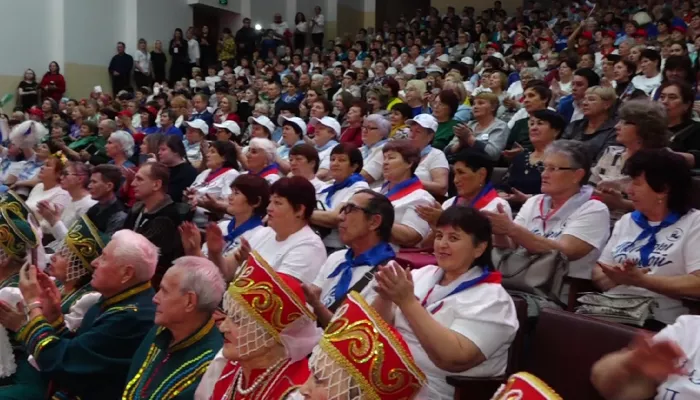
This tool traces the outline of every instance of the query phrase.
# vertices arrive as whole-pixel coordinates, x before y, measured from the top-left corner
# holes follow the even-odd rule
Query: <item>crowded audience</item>
[[[700,323],[690,302],[700,300],[700,255],[695,255],[700,145],[700,59],[700,2],[674,0],[666,3],[624,0],[613,3],[527,2],[510,13],[498,1],[478,14],[473,7],[421,10],[342,37],[324,38],[326,21],[321,6],[288,22],[278,12],[267,25],[252,27],[248,17],[237,32],[203,26],[174,29],[172,38],[141,38],[132,53],[121,41],[108,65],[112,86],[76,94],[54,60],[40,79],[28,68],[17,86],[15,109],[0,109],[0,399],[332,399],[406,398],[449,400],[458,392],[448,378],[505,380],[518,332],[530,338],[544,308],[645,330],[628,348],[603,356],[591,369],[591,386],[607,399],[700,398],[693,376],[700,363],[694,335]],[[507,273],[515,269],[539,275],[537,284]],[[515,308],[519,299],[527,303],[527,320]],[[507,398],[512,379],[495,398]]]

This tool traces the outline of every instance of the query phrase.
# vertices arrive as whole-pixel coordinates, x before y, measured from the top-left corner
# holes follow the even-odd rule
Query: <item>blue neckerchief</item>
[[[323,146],[319,147],[320,146],[315,146],[316,149],[319,153],[324,151],[328,149],[337,145],[338,143],[337,141],[333,140],[331,140]]]
[[[246,221],[236,228],[235,226],[236,222],[235,217],[230,221],[227,228],[227,233],[224,239],[226,243],[231,243],[244,233],[257,227],[263,224],[262,218],[254,215]]]
[[[397,184],[392,188],[385,194],[388,198],[389,197],[395,193],[396,193],[413,184],[420,179],[415,176],[414,174],[412,177]],[[386,189],[389,184],[388,180],[382,187],[382,192]]]
[[[648,242],[640,248],[640,266],[645,267],[649,265],[649,258],[654,249],[657,242],[656,235],[659,231],[676,223],[680,219],[681,215],[676,213],[669,213],[659,225],[655,226],[650,225],[646,216],[638,211],[634,211],[631,215],[632,220],[642,229],[642,231],[633,242],[637,242],[646,238],[649,237]]]
[[[326,206],[332,209],[332,198],[336,192],[351,186],[357,182],[364,181],[364,177],[358,173],[354,173],[340,183],[335,183],[323,189],[320,193],[327,193],[325,201]]]
[[[363,145],[360,149],[363,159],[366,159],[369,155],[372,149],[381,146],[387,142],[387,140],[385,139],[379,141],[373,145],[371,146]]]
[[[352,248],[348,250],[345,255],[345,261],[340,264],[336,268],[327,278],[330,279],[340,275],[340,278],[334,289],[335,301],[342,299],[349,290],[352,279],[352,268],[360,266],[369,265],[375,267],[395,258],[395,252],[389,243],[381,242],[355,258]]]
[[[306,143],[302,140],[299,140],[291,146],[289,146],[285,143],[284,145],[279,147],[279,149],[278,153],[282,159],[287,159],[292,148],[298,145]]]
[[[421,158],[422,158],[426,156],[431,152],[432,148],[432,146],[431,145],[427,145],[426,147],[422,149],[420,154]]]

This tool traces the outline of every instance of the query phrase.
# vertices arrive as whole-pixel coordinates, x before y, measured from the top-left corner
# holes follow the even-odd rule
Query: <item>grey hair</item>
[[[263,115],[268,116],[270,111],[270,108],[268,104],[261,102],[255,103],[254,110],[256,110]]]
[[[277,148],[276,144],[272,141],[268,139],[262,138],[252,138],[249,144],[249,148],[254,147],[262,149],[266,154],[269,163],[274,162],[277,153],[276,152]]]
[[[529,75],[531,76],[533,80],[540,80],[544,79],[544,75],[542,71],[539,68],[535,67],[529,67],[527,68],[523,68],[521,72],[520,73],[521,77],[523,75]]]
[[[666,146],[668,141],[667,116],[666,110],[660,102],[646,99],[630,100],[624,103],[620,109],[618,115],[620,120],[627,121],[633,123],[636,128],[636,134],[641,140],[643,148],[662,148]]]
[[[120,146],[128,159],[134,154],[134,149],[135,143],[133,137],[128,132],[120,130],[121,131],[116,131],[111,134],[109,138],[117,142]]]
[[[371,114],[365,118],[365,121],[368,122],[376,123],[382,135],[382,138],[386,139],[391,131],[391,123],[383,116],[379,114]]]
[[[116,123],[114,120],[110,119],[106,119],[99,123],[103,123],[112,131],[116,131],[117,127]]]
[[[322,81],[324,77],[322,74],[313,74],[311,77],[311,81]]]
[[[191,291],[197,295],[197,309],[203,312],[210,313],[214,312],[222,300],[226,285],[223,277],[218,267],[208,259],[202,257],[190,256],[185,256],[174,260],[173,264],[167,273],[180,272],[180,289],[182,293]]]
[[[139,282],[143,282],[151,280],[154,276],[159,256],[159,249],[150,241],[142,235],[131,230],[123,229],[114,233],[108,245],[114,247],[113,254],[114,258],[124,265],[132,265],[135,269],[135,276]]]
[[[592,167],[592,162],[587,153],[585,146],[582,142],[573,140],[557,140],[548,145],[545,151],[545,157],[554,154],[564,155],[569,161],[571,168],[579,169],[583,169],[585,172],[584,178],[579,183],[579,185],[584,185],[588,180],[590,176],[590,171]]]

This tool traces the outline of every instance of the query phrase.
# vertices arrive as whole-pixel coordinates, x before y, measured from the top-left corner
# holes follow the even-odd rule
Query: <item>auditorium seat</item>
[[[438,265],[432,249],[425,248],[423,249],[401,249],[395,259],[402,267],[411,269],[418,269],[428,265]]]
[[[522,361],[521,356],[525,340],[525,334],[528,330],[527,304],[525,300],[521,298],[514,297],[513,299],[519,323],[519,328],[509,350],[508,359],[508,363],[506,369],[506,375],[492,378],[476,378],[457,376],[447,376],[447,382],[455,388],[455,394],[454,399],[471,399],[476,400],[483,399],[487,400],[491,398],[500,385],[505,381],[506,377],[520,370]]]

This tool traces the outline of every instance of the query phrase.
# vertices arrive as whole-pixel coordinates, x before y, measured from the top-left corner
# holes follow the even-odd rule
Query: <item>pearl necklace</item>
[[[280,358],[277,362],[266,369],[265,372],[256,378],[252,385],[246,389],[242,389],[243,379],[242,380],[243,372],[242,366],[234,379],[235,386],[236,388],[236,392],[244,396],[246,396],[253,392],[265,381],[270,377],[270,375],[283,365],[288,359],[284,358]]]

